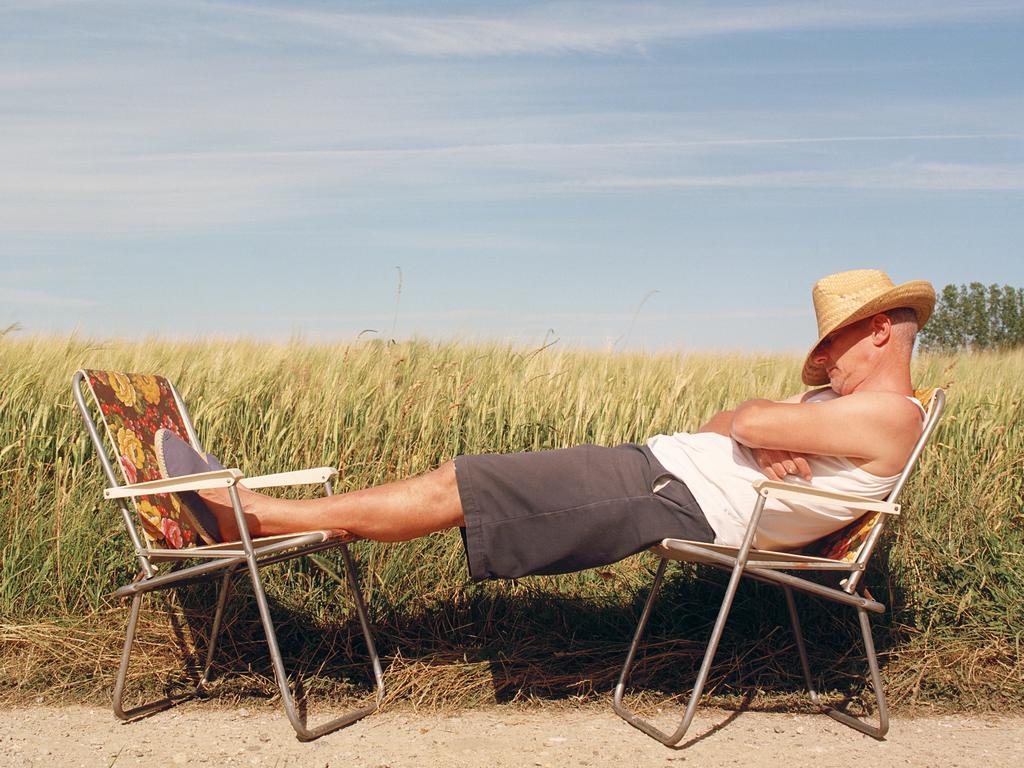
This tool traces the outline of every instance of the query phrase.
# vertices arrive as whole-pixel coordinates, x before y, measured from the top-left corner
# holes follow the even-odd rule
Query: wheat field
[[[98,701],[109,694],[128,609],[110,593],[134,576],[134,564],[115,507],[102,500],[103,475],[71,397],[70,376],[80,367],[163,374],[177,384],[207,449],[248,475],[327,464],[341,468],[336,491],[360,488],[425,471],[458,454],[642,441],[652,434],[694,429],[716,412],[752,397],[780,398],[802,391],[797,357],[726,354],[642,354],[415,341],[401,343],[277,344],[241,340],[133,341],[7,335],[0,345],[0,699],[70,696]],[[903,497],[904,515],[887,530],[883,550],[866,579],[869,590],[891,609],[874,623],[887,691],[897,706],[1019,707],[1024,698],[1024,384],[1024,352],[920,356],[914,363],[915,384],[947,386],[950,406]],[[646,552],[608,568],[563,576],[477,584],[469,581],[458,535],[451,532],[393,546],[360,541],[352,545],[386,668],[390,700],[418,706],[471,706],[485,702],[600,697],[611,691],[656,564]],[[371,684],[357,624],[346,598],[339,556],[327,554],[272,569],[266,580],[288,665],[302,674],[307,692],[342,698],[365,695]],[[781,593],[749,583],[741,590],[711,679],[713,695],[726,702],[750,692],[769,703],[801,693],[801,679]],[[720,599],[724,576],[691,566],[674,568],[649,630],[645,661],[633,676],[638,690],[684,695]],[[149,597],[132,684],[145,691],[177,686],[193,675],[210,617],[211,587],[201,584],[173,597]],[[275,695],[256,611],[241,584],[230,606],[213,694],[227,697]],[[853,615],[807,600],[800,603],[810,650],[824,689],[856,698],[862,694]]]

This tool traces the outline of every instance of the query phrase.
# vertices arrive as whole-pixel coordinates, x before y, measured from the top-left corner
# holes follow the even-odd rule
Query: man
[[[831,386],[777,402],[755,398],[716,415],[695,434],[657,435],[642,446],[629,444],[611,448],[587,446],[543,452],[459,457],[424,475],[377,487],[314,500],[281,500],[239,488],[248,527],[253,536],[339,528],[361,537],[383,541],[406,540],[456,526],[462,530],[471,575],[478,579],[566,572],[613,562],[669,537],[736,545],[741,540],[756,497],[750,483],[763,476],[882,498],[889,492],[921,433],[923,410],[912,396],[909,366],[916,332],[928,321],[936,298],[931,284],[920,280],[895,286],[884,272],[858,269],[822,278],[812,291],[820,336],[805,361],[802,377],[805,384]],[[796,549],[853,521],[854,513],[837,507],[792,505],[766,508],[755,541],[760,548]],[[217,520],[223,540],[239,538],[227,491],[199,492]]]

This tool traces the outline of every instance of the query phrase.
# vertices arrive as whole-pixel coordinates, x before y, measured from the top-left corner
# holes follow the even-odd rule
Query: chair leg
[[[638,716],[623,705],[622,700],[629,673],[643,632],[657,594],[660,588],[668,560],[663,558],[659,566],[652,589],[642,614],[613,697],[613,708],[624,720],[667,746],[676,746],[685,735],[693,719],[711,668],[738,585],[742,571],[740,565],[734,568],[692,691],[683,716],[676,730],[669,735]]]
[[[614,711],[631,724],[647,732],[646,723],[623,705],[622,700],[625,689],[635,658],[637,651],[654,603],[661,587],[667,563],[667,559],[661,558],[651,589],[637,625],[626,659],[614,691],[613,702]]]
[[[313,728],[307,727],[304,717],[298,713],[281,653],[255,556],[250,553],[247,558],[254,593],[264,629],[274,671],[285,712],[299,740],[310,741],[353,723],[376,710],[383,695],[382,675],[379,660],[369,634],[369,627],[357,582],[352,576],[351,559],[345,556],[346,566],[349,570],[349,584],[355,586],[357,611],[369,644],[377,685],[377,697],[373,703],[355,709]]]
[[[883,690],[880,672],[867,611],[862,608],[857,608],[859,621],[878,711],[879,722],[877,726],[867,723],[844,712],[822,703],[814,687],[810,671],[809,661],[791,588],[784,589],[805,679],[812,703],[835,720],[856,730],[877,739],[883,739],[889,728],[887,704]]]
[[[375,696],[376,706],[379,706],[383,699],[385,690],[382,667],[370,627],[364,602],[357,574],[350,553],[346,544],[341,544],[341,551],[346,571],[346,575],[352,594],[352,598],[355,605],[361,628],[370,658],[375,680]]]
[[[136,594],[132,601],[124,645],[118,672],[115,681],[113,696],[113,711],[116,717],[122,720],[131,720],[158,712],[169,708],[185,700],[195,697],[198,690],[170,696],[125,710],[123,700],[131,654],[137,628],[143,594]]]
[[[808,654],[806,648],[792,590],[789,586],[784,586],[783,588],[800,659],[806,686],[812,703],[822,711],[827,709],[822,703],[816,690],[811,673]]]
[[[348,582],[370,659],[375,680],[375,709],[380,705],[384,698],[385,690],[382,667],[368,620],[364,599],[356,570],[347,543],[343,542],[340,547]],[[324,486],[325,496],[333,496],[332,483],[328,482]]]
[[[198,684],[198,689],[203,689],[210,683],[210,672],[222,624],[223,615],[230,590],[231,580],[237,568],[230,568],[223,577],[219,588],[218,600],[210,634],[207,652],[203,674]]]

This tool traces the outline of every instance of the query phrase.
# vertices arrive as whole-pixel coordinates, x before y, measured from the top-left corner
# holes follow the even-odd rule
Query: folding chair
[[[132,598],[126,636],[113,694],[113,710],[117,717],[125,721],[156,712],[201,693],[208,682],[232,578],[238,571],[248,571],[286,714],[300,740],[311,740],[349,724],[376,710],[385,694],[382,672],[353,563],[345,541],[352,540],[327,530],[257,538],[250,537],[236,487],[242,480],[249,489],[322,484],[326,496],[332,495],[331,482],[338,472],[329,466],[246,478],[238,469],[226,469],[161,480],[154,452],[154,433],[161,428],[170,429],[202,455],[203,451],[188,412],[174,386],[164,377],[95,370],[79,370],[72,379],[73,393],[110,485],[104,492],[105,499],[117,500],[140,570],[135,580],[116,590],[115,596]],[[315,727],[307,727],[305,715],[300,716],[288,680],[260,573],[260,567],[339,547],[375,678],[376,700]],[[203,672],[195,691],[158,700],[129,709],[124,708],[124,691],[143,595],[215,578],[220,581]],[[241,542],[204,545],[197,530],[189,524],[176,492],[227,487],[240,533]],[[91,394],[113,451],[108,455],[83,394],[83,384]],[[140,526],[129,511],[126,500],[131,500]],[[115,463],[127,484],[122,485],[115,474]]]
[[[648,599],[643,610],[614,693],[613,708],[627,722],[670,747],[679,744],[689,728],[699,702],[740,580],[744,576],[783,588],[804,675],[812,703],[835,720],[875,738],[882,739],[888,730],[888,713],[869,621],[868,612],[883,613],[886,607],[865,594],[861,582],[868,561],[878,541],[886,516],[899,514],[901,506],[895,502],[944,409],[945,393],[939,388],[914,393],[928,411],[922,434],[889,496],[883,501],[845,494],[834,493],[765,479],[754,483],[758,496],[744,539],[738,548],[670,538],[650,550],[661,558]],[[640,642],[656,598],[669,560],[711,565],[732,573],[684,714],[676,730],[667,734],[629,710],[622,700]],[[815,688],[792,590],[798,590],[856,609],[878,710],[877,727],[822,703]],[[853,510],[863,510],[865,514],[845,528],[809,546],[803,554],[759,550],[752,547],[761,514],[768,499],[828,502]],[[828,586],[784,571],[822,571],[845,574],[837,587]]]

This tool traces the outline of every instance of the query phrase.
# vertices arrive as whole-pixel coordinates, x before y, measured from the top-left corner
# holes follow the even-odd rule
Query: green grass
[[[71,397],[70,376],[79,366],[165,374],[180,387],[207,449],[250,474],[328,464],[342,468],[337,490],[360,488],[427,470],[458,454],[640,441],[655,433],[694,429],[712,414],[754,396],[780,398],[802,390],[796,357],[720,355],[648,355],[415,342],[397,344],[277,345],[244,341],[134,342],[7,336],[0,343],[0,695],[15,699],[40,694],[101,698],[109,692],[127,609],[109,594],[135,575],[115,506],[102,501],[103,476]],[[974,708],[1019,705],[1024,699],[1024,667],[1019,650],[1024,632],[1024,387],[1024,353],[921,357],[915,364],[915,382],[949,386],[948,410],[903,499],[904,517],[891,528],[867,585],[891,610],[875,623],[887,689],[895,703]],[[611,689],[648,586],[654,561],[646,553],[600,571],[486,584],[469,583],[458,536],[448,532],[398,546],[359,542],[353,546],[388,670],[389,698],[419,705],[472,705],[483,701],[599,696]],[[340,695],[366,693],[370,680],[359,660],[361,637],[338,580],[340,558],[332,554],[271,570],[267,583],[287,658],[307,677],[307,691]],[[711,681],[721,697],[753,690],[775,703],[800,691],[798,665],[780,594],[758,585],[744,585]],[[638,687],[683,694],[721,595],[723,577],[715,571],[675,568],[651,625],[647,660],[635,677]],[[173,600],[150,599],[134,681],[150,689],[178,683],[204,641],[211,588],[199,585]],[[860,695],[853,616],[809,600],[801,603],[812,653],[826,689]],[[252,601],[236,599],[231,605],[217,693],[272,695],[273,686]]]

